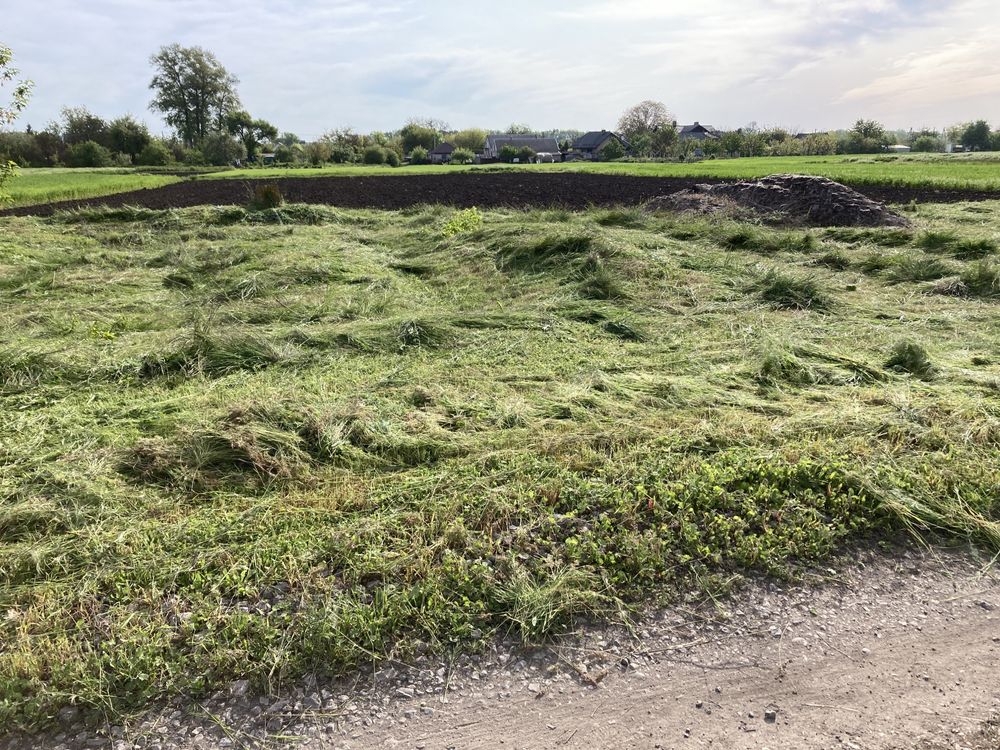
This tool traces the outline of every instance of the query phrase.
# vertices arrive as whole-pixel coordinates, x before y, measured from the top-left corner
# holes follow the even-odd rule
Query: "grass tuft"
[[[772,268],[751,286],[751,290],[756,292],[762,301],[777,309],[792,309],[803,310],[812,309],[821,310],[829,308],[832,304],[832,300],[824,291],[815,277],[791,275]]]
[[[911,374],[923,380],[930,380],[937,376],[936,369],[930,360],[927,351],[919,344],[913,341],[905,340],[896,343],[893,347],[889,358],[885,364],[887,369]]]

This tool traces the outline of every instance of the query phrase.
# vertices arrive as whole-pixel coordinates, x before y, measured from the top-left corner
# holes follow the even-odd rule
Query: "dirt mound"
[[[878,227],[883,226],[904,226],[908,224],[905,218],[891,211],[882,204],[849,187],[826,178],[817,176],[778,174],[755,180],[709,185],[703,184],[659,198],[649,204],[652,210],[676,210],[706,214],[718,214],[742,219],[754,215],[769,222],[789,225]]]

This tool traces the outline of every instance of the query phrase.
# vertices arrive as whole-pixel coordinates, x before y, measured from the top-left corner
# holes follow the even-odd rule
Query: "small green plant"
[[[771,268],[752,288],[757,292],[761,300],[776,308],[783,309],[824,309],[830,306],[831,301],[814,276],[794,276]]]
[[[889,276],[890,280],[896,283],[930,281],[946,277],[954,272],[946,263],[937,258],[927,257],[904,256],[897,259],[891,268]]]
[[[813,261],[814,265],[822,266],[839,271],[848,270],[851,266],[851,261],[842,251],[830,251],[820,256]]]
[[[471,150],[464,148],[457,148],[452,152],[451,159],[451,163],[462,165],[469,164],[473,162],[475,158],[475,154]]]
[[[998,254],[998,245],[996,241],[989,239],[963,239],[954,244],[952,250],[952,254],[957,258],[961,260],[972,260],[981,259]]]
[[[885,364],[887,369],[911,374],[923,380],[932,380],[936,375],[936,370],[923,346],[913,341],[906,340],[896,343],[893,347],[889,358]]]
[[[445,237],[452,237],[459,234],[464,234],[474,232],[481,228],[483,221],[483,216],[478,208],[474,207],[456,212],[446,223],[442,232]]]
[[[283,204],[283,197],[277,184],[273,183],[263,183],[255,186],[249,208],[255,211],[261,211],[278,208]]]
[[[1000,264],[987,260],[974,263],[962,273],[960,277],[961,282],[967,290],[969,295],[993,299],[1000,298]]]

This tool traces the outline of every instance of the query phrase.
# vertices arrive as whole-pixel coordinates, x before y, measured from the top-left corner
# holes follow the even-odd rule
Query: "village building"
[[[615,133],[605,130],[588,132],[573,142],[570,154],[575,157],[587,160],[600,160],[602,151],[610,144],[617,142],[621,146],[623,151],[627,152],[629,148],[628,143]]]
[[[435,148],[428,153],[429,161],[434,164],[441,164],[451,162],[452,155],[456,148],[453,144],[444,141],[435,146]]]
[[[518,150],[528,148],[535,153],[535,161],[546,162],[562,161],[562,153],[558,143],[555,138],[532,135],[491,134],[487,136],[486,142],[482,154],[482,162],[499,161],[501,150],[506,146],[510,146]]]
[[[683,126],[679,129],[679,138],[683,140],[698,140],[700,141],[719,138],[722,134],[715,128],[708,125],[703,125],[696,121],[692,124]]]

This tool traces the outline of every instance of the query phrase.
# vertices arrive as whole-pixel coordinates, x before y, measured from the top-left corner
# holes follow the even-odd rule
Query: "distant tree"
[[[611,138],[600,152],[600,156],[601,160],[615,160],[623,158],[626,154],[625,150],[620,141],[616,138]]]
[[[437,118],[429,117],[412,117],[407,120],[407,125],[412,125],[433,130],[437,132],[445,132],[451,129],[448,122]]]
[[[475,158],[475,155],[473,151],[467,148],[457,148],[452,153],[451,158],[451,162],[457,164],[468,164],[473,162]]]
[[[848,132],[844,147],[846,153],[877,153],[885,150],[892,140],[882,124],[873,120],[859,119]]]
[[[631,141],[643,135],[650,135],[657,131],[665,129],[675,130],[676,119],[669,111],[664,103],[651,100],[645,100],[625,111],[619,120],[618,130],[626,140]]]
[[[964,129],[961,136],[961,143],[967,150],[978,151],[990,150],[991,140],[991,133],[989,124],[984,120],[978,120],[967,125]]]
[[[400,138],[402,149],[405,154],[411,153],[413,149],[419,146],[431,151],[436,146],[440,136],[438,131],[434,128],[411,122],[403,127],[400,132]]]
[[[805,144],[804,140],[797,139],[790,135],[786,134],[781,140],[773,141],[769,141],[766,151],[769,155],[780,156],[793,156],[802,155]]]
[[[836,153],[837,147],[837,139],[835,134],[831,133],[815,133],[807,136],[803,142],[802,155],[831,155]]]
[[[225,128],[227,132],[235,137],[243,144],[249,160],[255,160],[261,144],[277,138],[279,130],[274,125],[262,119],[254,119],[246,110],[238,110],[227,113],[225,117]]]
[[[507,163],[511,163],[518,158],[518,148],[512,145],[508,144],[501,147],[498,156],[499,160]]]
[[[150,140],[142,149],[135,159],[136,164],[144,166],[164,166],[168,165],[174,161],[174,153],[161,140]]]
[[[536,158],[536,152],[529,147],[525,146],[517,150],[517,158],[520,163],[530,163]]]
[[[182,47],[176,43],[162,48],[149,59],[155,72],[150,85],[155,94],[149,108],[163,114],[166,123],[175,129],[185,145],[192,146],[201,141],[211,132],[222,130],[225,115],[239,108],[239,99],[235,89],[238,79],[227,71],[213,54],[200,47]]]
[[[361,155],[367,143],[365,137],[355,132],[349,127],[330,130],[322,136],[321,140],[329,144],[331,149],[331,154],[329,160],[335,163],[349,163],[361,160]]]
[[[0,131],[0,164],[11,162],[19,166],[49,166],[41,149],[35,134],[30,132]]]
[[[67,151],[67,162],[70,167],[106,167],[112,165],[112,155],[109,149],[94,141],[86,141],[72,145]]]
[[[476,128],[470,128],[458,132],[448,139],[458,148],[465,149],[474,152],[480,152],[484,149],[487,136],[487,131]]]
[[[939,152],[944,151],[944,143],[941,137],[935,133],[923,132],[915,135],[910,144],[913,151],[918,152]]]
[[[666,158],[670,156],[677,145],[679,140],[678,134],[675,126],[671,123],[670,125],[659,128],[646,134],[645,142],[646,153],[644,154],[655,158]]]
[[[991,134],[990,145],[990,151],[1000,151],[1000,130],[995,131]]]
[[[117,118],[109,124],[109,136],[110,146],[113,151],[129,155],[134,162],[138,155],[151,143],[151,136],[145,124],[137,122],[133,117],[128,115]]]
[[[414,165],[420,165],[429,163],[429,154],[428,150],[422,146],[416,146],[410,153],[410,163]]]
[[[743,143],[743,137],[741,131],[727,131],[722,134],[720,138],[720,147],[723,153],[731,157],[740,156]]]
[[[768,144],[766,137],[763,132],[750,125],[743,129],[740,150],[741,156],[747,157],[762,156],[766,151]]]
[[[322,140],[314,142],[308,143],[305,148],[305,154],[309,163],[315,166],[319,166],[329,162],[331,158],[332,150],[331,144],[327,141]]]
[[[533,132],[530,126],[525,123],[511,123],[504,132],[513,135],[527,135]]]
[[[291,132],[283,132],[277,139],[278,142],[290,148],[302,142],[300,138],[295,134]]]
[[[378,165],[385,164],[387,157],[386,151],[382,146],[372,145],[365,148],[362,159],[364,164],[371,165]]]
[[[103,147],[110,148],[111,144],[110,130],[107,122],[84,107],[71,108],[67,107],[61,111],[62,121],[61,130],[63,141],[69,146],[89,141],[97,143]]]
[[[393,167],[398,167],[401,162],[398,152],[392,149],[385,149],[386,158],[385,162],[388,166]]]
[[[245,146],[231,135],[221,132],[211,132],[202,139],[198,147],[208,164],[216,166],[222,166],[231,165],[238,161],[246,160],[247,154]]]

